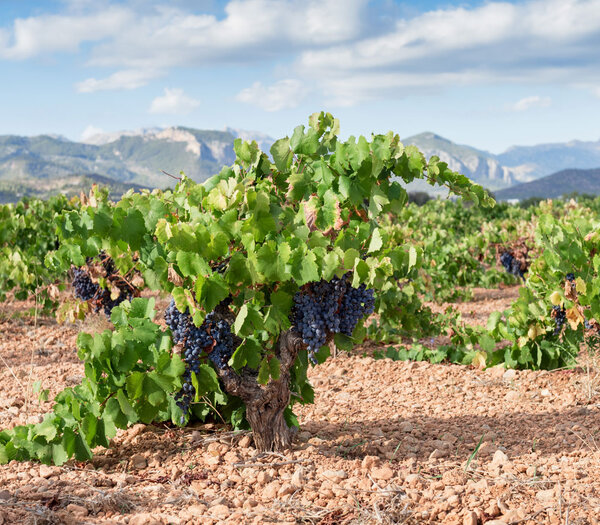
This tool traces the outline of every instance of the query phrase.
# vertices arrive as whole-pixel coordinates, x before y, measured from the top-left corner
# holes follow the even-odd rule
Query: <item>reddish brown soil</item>
[[[235,434],[215,424],[172,431],[166,427],[137,425],[117,436],[111,449],[100,451],[90,464],[70,462],[60,468],[15,462],[0,467],[0,525],[28,523],[103,523],[156,524],[277,523],[348,524],[374,523],[517,524],[593,524],[600,515],[600,453],[596,437],[600,429],[600,380],[592,358],[582,369],[555,372],[507,371],[498,368],[482,371],[461,366],[400,362],[342,354],[311,370],[317,403],[297,410],[302,427],[292,450],[284,454],[257,454],[247,433]],[[82,379],[82,366],[74,352],[78,327],[56,325],[55,321],[25,317],[0,321],[0,426],[4,428],[37,420],[52,404],[39,402],[30,387],[37,380],[52,395]],[[458,305],[468,322],[483,323],[490,310],[507,308],[516,291],[477,291],[475,301]],[[85,331],[101,329],[104,321],[86,322]]]

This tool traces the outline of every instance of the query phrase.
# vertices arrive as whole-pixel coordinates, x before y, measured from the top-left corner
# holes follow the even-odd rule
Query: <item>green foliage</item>
[[[434,157],[427,161],[415,147],[404,147],[393,133],[338,141],[339,123],[322,112],[273,145],[270,158],[253,143],[235,142],[236,161],[200,186],[186,177],[172,190],[129,192],[116,204],[96,189],[83,204],[58,199],[49,203],[28,202],[0,208],[0,256],[13,262],[2,278],[2,289],[30,293],[50,286],[73,265],[82,265],[102,252],[111,257],[121,275],[139,273],[149,289],[172,294],[178,308],[189,311],[197,327],[224,298],[232,298],[228,313],[237,344],[226,371],[268,385],[282,377],[283,360],[277,345],[283,332],[291,329],[290,316],[294,294],[309,283],[350,272],[353,286],[365,285],[376,290],[375,316],[358,324],[351,337],[335,334],[334,345],[346,351],[365,340],[406,344],[374,353],[376,357],[452,362],[485,366],[502,362],[512,367],[549,368],[571,365],[589,331],[582,324],[600,319],[600,240],[597,217],[600,201],[583,198],[580,203],[545,202],[527,209],[502,204],[492,208],[488,195]],[[83,383],[58,395],[52,412],[40,424],[23,426],[0,433],[0,461],[31,459],[60,464],[72,457],[88,460],[95,446],[106,446],[116,430],[138,422],[169,421],[180,425],[182,414],[174,399],[181,387],[184,364],[170,334],[156,322],[153,300],[136,299],[113,309],[113,329],[95,335],[79,334],[78,355],[86,363]],[[506,312],[492,315],[486,328],[466,326],[455,312],[434,315],[421,299],[443,301],[467,297],[472,287],[516,282],[496,265],[495,246],[507,246],[530,233],[534,225],[537,259],[532,264],[518,300]],[[196,394],[190,413],[195,419],[218,418],[238,428],[248,425],[243,401],[225,389],[224,374],[207,359],[191,377]],[[419,207],[409,203],[403,184],[420,178],[446,186],[483,208],[452,201],[430,200]],[[315,395],[306,375],[309,363],[306,351],[300,351],[290,370],[291,401],[284,414],[289,425],[298,425],[292,410],[294,403],[312,403]],[[564,305],[569,323],[555,336],[552,305]],[[443,333],[450,342],[434,347],[426,340]],[[325,345],[317,354],[318,363],[327,359],[330,349]],[[567,272],[576,274],[573,286],[565,288]],[[497,350],[498,343],[507,341],[509,345]]]
[[[600,320],[600,279],[598,272],[600,265],[600,237],[597,232],[600,225],[596,213],[586,207],[567,203],[549,202],[540,205],[538,223],[535,232],[535,240],[541,254],[530,266],[526,287],[521,288],[518,300],[502,316],[499,312],[489,318],[488,327],[490,334],[498,340],[507,340],[512,343],[502,352],[492,352],[489,364],[503,362],[509,367],[546,369],[573,366],[582,344],[590,334],[584,328],[584,321]],[[554,304],[566,308],[568,322],[558,335],[554,333],[555,326],[552,310]],[[565,279],[568,273],[573,273],[576,279],[572,285]]]
[[[64,196],[56,196],[46,201],[26,198],[15,204],[0,205],[0,301],[6,300],[8,292],[13,292],[17,299],[25,299],[36,293],[38,303],[43,309],[48,310],[56,306],[58,287],[53,285],[58,283],[64,272],[55,272],[44,265],[44,256],[58,247],[58,240],[55,229],[54,220],[57,215],[65,210],[76,209],[77,200],[68,201]]]
[[[397,214],[387,218],[382,224],[391,244],[401,244],[410,238],[410,245],[418,251],[419,260],[416,270],[406,277],[412,280],[407,290],[414,290],[424,294],[426,300],[441,302],[469,298],[473,287],[494,287],[501,283],[507,284],[516,282],[515,278],[497,266],[494,250],[489,248],[494,244],[508,245],[521,234],[521,224],[529,223],[526,213],[506,205],[498,205],[499,210],[468,207],[460,202],[432,200],[422,206],[408,205]]]
[[[0,433],[0,462],[31,459],[49,463],[62,464],[73,456],[80,461],[92,458],[92,449],[97,446],[107,447],[117,428],[124,428],[137,422],[145,422],[175,420],[181,415],[171,396],[181,385],[180,377],[184,367],[179,356],[171,353],[171,338],[152,320],[155,314],[153,300],[139,298],[114,309],[113,314],[114,329],[94,335],[81,333],[77,341],[79,357],[85,361],[85,377],[80,385],[66,389],[56,396],[53,411],[46,415],[42,423],[18,427]],[[216,390],[208,378],[203,380],[207,389]]]
[[[271,149],[273,161],[253,144],[235,140],[236,163],[200,185],[184,177],[174,190],[125,194],[116,205],[96,191],[80,209],[67,209],[56,221],[61,247],[45,255],[48,271],[59,274],[103,252],[112,258],[121,275],[138,270],[148,288],[170,293],[181,311],[187,309],[198,327],[220,301],[231,296],[232,330],[240,342],[230,361],[231,373],[254,376],[257,383],[266,384],[279,378],[281,371],[276,346],[282,332],[290,329],[289,317],[294,295],[304,284],[351,272],[353,286],[364,284],[375,289],[377,321],[367,329],[359,322],[352,337],[337,336],[334,343],[347,350],[370,334],[381,334],[392,326],[406,334],[425,326],[414,288],[397,286],[416,272],[420,264],[420,250],[409,243],[394,241],[380,219],[400,213],[408,198],[402,184],[423,177],[479,204],[494,204],[484,191],[434,157],[428,161],[414,146],[405,148],[394,133],[338,141],[339,124],[330,114],[320,113],[309,118],[309,127],[298,126],[290,138],[279,139]],[[3,460],[28,458],[61,463],[70,457],[89,458],[93,447],[106,444],[116,430],[139,421],[180,421],[181,414],[174,400],[184,368],[180,355],[172,352],[170,335],[153,321],[153,303],[137,298],[113,310],[114,330],[92,336],[82,333],[78,340],[79,356],[85,363],[86,378],[81,385],[58,394],[54,410],[41,424],[17,428],[0,434]],[[223,391],[217,370],[207,361],[191,379],[197,393],[192,413],[201,418],[213,413],[237,426],[244,424],[244,405]],[[313,402],[314,395],[307,378],[308,359],[304,349],[290,367],[292,399],[285,415],[289,424],[296,422],[290,407],[295,402]],[[321,362],[329,351],[325,346],[316,356]]]
[[[309,283],[350,272],[353,286],[365,285],[376,290],[375,315],[365,323],[359,322],[351,337],[336,334],[334,344],[345,351],[366,340],[409,343],[408,348],[390,347],[374,357],[444,361],[483,366],[504,362],[507,366],[537,368],[569,367],[591,330],[582,328],[587,320],[594,331],[600,316],[600,269],[599,200],[582,197],[579,203],[544,202],[526,209],[503,204],[496,206],[480,186],[476,186],[435,157],[428,160],[413,145],[405,148],[394,133],[338,140],[339,124],[330,114],[320,113],[273,145],[270,158],[256,144],[235,140],[235,163],[200,185],[185,177],[173,190],[129,192],[116,204],[96,189],[84,203],[58,198],[46,203],[26,200],[16,206],[0,206],[0,290],[24,297],[31,293],[45,294],[45,307],[53,306],[51,290],[57,291],[57,281],[74,264],[79,266],[103,252],[112,258],[120,274],[140,273],[148,289],[170,293],[181,311],[188,309],[197,327],[224,298],[232,297],[228,313],[237,346],[226,371],[267,386],[281,378],[283,363],[277,346],[283,332],[291,329],[290,316],[294,294]],[[59,393],[53,410],[40,424],[23,426],[0,433],[0,461],[31,459],[60,464],[72,457],[88,460],[95,446],[106,446],[116,430],[137,422],[168,421],[181,425],[181,412],[173,398],[180,388],[184,364],[169,332],[156,323],[153,300],[135,299],[112,310],[113,329],[95,335],[79,334],[78,352],[86,367],[82,384]],[[467,297],[472,287],[515,282],[514,278],[496,267],[495,248],[529,235],[534,227],[538,258],[532,264],[518,300],[505,312],[492,314],[486,328],[465,326],[455,312],[434,315],[421,299],[443,301]],[[193,418],[217,417],[237,427],[247,426],[243,401],[226,391],[223,373],[207,360],[191,378],[196,394],[192,408]],[[289,425],[298,425],[292,410],[294,402],[311,403],[315,396],[306,374],[309,364],[306,351],[300,351],[290,370],[291,401],[284,414]],[[418,207],[410,201],[403,184],[421,178],[464,196],[459,202],[431,200]],[[552,305],[564,305],[569,323],[555,336]],[[450,343],[432,348],[425,340],[444,332]],[[329,356],[326,345],[316,355],[320,363]],[[572,286],[564,281],[567,272],[576,275]],[[510,342],[503,350],[496,350],[498,342]]]

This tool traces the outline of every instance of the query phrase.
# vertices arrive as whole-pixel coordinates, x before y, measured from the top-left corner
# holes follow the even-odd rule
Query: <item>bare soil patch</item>
[[[498,368],[482,371],[462,366],[380,360],[342,353],[309,372],[316,391],[316,404],[297,409],[301,425],[293,450],[283,454],[257,454],[247,433],[234,433],[222,425],[210,424],[185,429],[139,425],[118,434],[110,450],[99,450],[93,462],[52,467],[26,462],[0,466],[0,524],[41,523],[215,524],[220,523],[306,523],[327,525],[368,523],[521,524],[595,524],[600,513],[600,398],[594,360],[575,370],[547,372],[508,371]],[[51,402],[39,402],[30,387],[36,380],[50,390],[50,399],[63,388],[78,383],[84,372],[74,350],[78,327],[57,325],[53,320],[14,316],[0,320],[0,424],[2,428],[35,421],[51,407]],[[474,301],[457,305],[468,322],[480,322],[490,311],[507,308],[515,294],[515,289],[477,292]],[[103,328],[103,320],[85,322],[87,330]]]

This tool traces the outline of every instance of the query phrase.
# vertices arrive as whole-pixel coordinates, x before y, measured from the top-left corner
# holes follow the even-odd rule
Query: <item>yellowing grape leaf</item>
[[[577,277],[576,282],[575,280],[576,290],[578,293],[585,294],[587,289],[586,284],[581,277]]]
[[[93,184],[89,192],[88,199],[89,206],[96,208],[98,207],[97,199],[96,198],[95,193],[96,195],[97,185]]]
[[[59,294],[60,294],[58,287],[54,284],[53,284],[48,287],[48,294],[51,299],[56,300],[59,298]]]
[[[143,288],[145,284],[145,282],[142,276],[138,274],[136,274],[131,280],[131,284],[136,287],[139,288]]]
[[[486,367],[486,355],[484,352],[478,351],[473,358],[472,362],[471,364],[475,367],[482,370]]]
[[[168,271],[168,280],[177,286],[181,286],[183,283],[183,279],[178,273],[172,266],[169,266]]]
[[[91,278],[96,280],[99,278],[104,277],[105,273],[105,272],[104,268],[100,265],[99,264],[96,264],[88,266],[87,270]]]
[[[571,307],[566,313],[566,317],[569,323],[570,327],[574,330],[576,330],[579,324],[583,324],[584,320],[584,317],[577,306]]]
[[[553,305],[560,305],[562,301],[562,298],[559,292],[557,290],[550,295],[550,299]]]
[[[539,324],[538,324],[530,326],[527,335],[530,340],[533,340],[540,335],[544,335],[545,331]]]
[[[309,201],[304,203],[304,213],[306,224],[311,232],[317,229],[316,225],[317,213],[318,213],[317,208],[317,204],[316,199],[312,199]]]
[[[120,289],[117,287],[113,285],[109,286],[110,293],[110,297],[113,301],[117,299],[120,295]]]
[[[575,283],[570,281],[566,281],[564,287],[565,297],[570,300],[573,301],[577,300],[577,294],[576,290]]]

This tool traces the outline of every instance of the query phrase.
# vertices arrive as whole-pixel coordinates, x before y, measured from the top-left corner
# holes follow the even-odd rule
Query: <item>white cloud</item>
[[[151,80],[161,75],[161,72],[154,70],[123,70],[115,73],[106,78],[102,79],[89,78],[77,84],[76,88],[78,92],[85,93],[106,90],[125,89],[129,90],[138,88],[145,85]]]
[[[600,39],[600,0],[535,0],[516,4],[491,2],[476,8],[452,8],[427,12],[410,19],[398,19],[393,30],[374,37],[303,52],[297,62],[299,74],[320,80],[323,91],[338,104],[354,104],[366,99],[394,95],[391,86],[397,88],[396,96],[402,96],[418,87],[420,77],[422,88],[488,83],[532,84],[550,82],[568,85],[585,78],[591,83],[600,81],[600,72],[597,67],[597,50]],[[376,78],[384,78],[380,86]]]
[[[81,139],[84,143],[85,142],[92,137],[96,135],[103,134],[104,130],[101,128],[92,125],[88,125],[84,130],[81,135]]]
[[[300,81],[293,79],[285,79],[277,82],[270,86],[265,86],[260,82],[256,82],[251,86],[240,91],[236,96],[236,100],[257,106],[266,111],[271,112],[297,107],[305,98],[308,91]]]
[[[140,78],[143,71],[165,71],[173,67],[195,67],[210,64],[257,62],[283,56],[294,56],[303,49],[343,42],[358,37],[363,26],[363,16],[368,0],[230,0],[224,7],[225,17],[219,18],[211,14],[193,12],[189,9],[134,1],[127,6],[108,6],[103,1],[96,9],[87,1],[72,1],[66,14],[47,15],[15,20],[12,27],[0,29],[0,59],[26,59],[40,55],[66,51],[76,52],[84,42],[90,43],[88,66],[106,67],[120,71],[106,79],[92,78],[79,83],[78,90],[87,92],[102,89],[135,88],[148,82],[154,75],[149,72],[141,82],[122,81],[118,78],[135,70]]]
[[[509,109],[513,111],[522,112],[532,108],[542,108],[547,107],[551,105],[551,97],[541,97],[536,95],[527,97],[521,99],[515,103],[508,106]]]
[[[227,64],[276,64],[281,77],[292,74],[317,80],[324,95],[340,104],[350,105],[372,98],[405,95],[419,89],[443,89],[445,81],[460,85],[480,83],[540,84],[546,82],[574,85],[574,81],[592,86],[600,84],[600,71],[597,66],[597,51],[600,40],[600,0],[524,0],[516,3],[489,1],[475,8],[453,7],[426,12],[409,18],[393,14],[405,12],[388,6],[387,1],[369,5],[369,0],[230,0],[224,5],[223,15],[215,16],[202,7],[212,2],[183,2],[165,3],[134,1],[116,4],[116,0],[68,0],[62,14],[44,15],[15,20],[12,25],[0,29],[0,59],[22,60],[59,52],[82,52],[88,66],[96,69],[76,87],[81,92],[114,89],[135,89],[175,68],[199,68]],[[275,101],[277,90],[290,89],[284,84],[266,87],[261,84],[242,91],[238,96],[256,99],[262,92]],[[258,105],[277,107],[282,102],[264,103]],[[98,72],[99,68],[109,68],[108,73]]]
[[[150,113],[163,114],[185,114],[189,113],[199,106],[200,102],[184,94],[183,89],[173,88],[174,89],[165,88],[163,96],[156,97],[152,102],[149,110]]]
[[[131,10],[116,6],[112,6],[90,14],[76,15],[46,15],[15,20],[11,31],[3,29],[0,35],[0,58],[18,60],[28,59],[36,56],[58,52],[76,52],[83,42],[96,42],[126,31],[131,24],[135,23],[135,16]]]
[[[276,57],[296,54],[304,49],[350,41],[360,36],[363,25],[363,14],[368,0],[230,0],[225,7],[225,16],[221,19],[209,14],[194,14],[175,8],[160,8],[141,14],[135,24],[126,31],[97,46],[93,51],[90,63],[99,66],[137,68],[151,66],[165,68],[176,66],[186,67],[227,62],[237,63],[251,61],[271,60]]]

